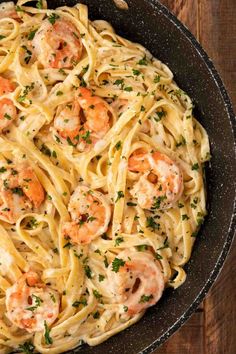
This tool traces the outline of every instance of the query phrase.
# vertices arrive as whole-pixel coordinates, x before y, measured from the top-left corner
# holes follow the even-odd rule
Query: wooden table
[[[236,239],[229,255],[229,256],[217,281],[202,304],[186,324],[176,333],[161,347],[154,352],[156,354],[236,354],[236,243]],[[213,61],[222,78],[231,97],[236,112],[236,0],[158,0],[165,5],[185,24],[200,42]]]

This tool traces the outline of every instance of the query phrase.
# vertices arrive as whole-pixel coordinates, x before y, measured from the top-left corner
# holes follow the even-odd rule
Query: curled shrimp
[[[111,286],[111,290],[115,297],[115,301],[124,306],[124,311],[130,315],[134,315],[157,303],[161,297],[164,289],[164,277],[159,263],[150,252],[140,252],[131,248],[120,252],[109,266],[108,269],[108,275],[109,283]],[[117,269],[116,264],[120,264]]]
[[[99,236],[106,232],[110,219],[111,214],[110,207],[108,203],[103,194],[97,191],[94,191],[84,186],[78,186],[72,195],[69,204],[68,209],[70,213],[72,222],[67,222],[63,225],[62,232],[65,239],[71,239],[75,243],[83,244],[87,244]]]
[[[71,145],[82,151],[88,150],[92,146],[98,141],[104,137],[110,127],[110,117],[108,104],[101,98],[92,94],[90,90],[86,88],[78,88],[78,94],[74,101],[59,108],[56,116],[54,120],[54,126],[59,136],[66,140]]]
[[[81,123],[81,118],[80,116],[81,112],[81,108],[78,102],[79,101],[74,100],[74,101],[68,104],[60,106],[58,110],[57,114],[54,120],[54,127],[56,128],[57,132],[62,138],[67,140],[67,142],[71,142],[74,146],[78,143],[79,139],[79,135],[82,128]]]
[[[40,28],[36,33],[32,43],[34,49],[34,53],[37,58],[45,68],[72,68],[80,59],[82,52],[82,45],[81,41],[80,34],[74,25],[70,22],[62,18],[55,17],[55,23],[50,23],[49,18],[44,20]]]
[[[30,333],[43,330],[46,322],[49,327],[57,319],[59,311],[60,300],[59,299],[59,294],[54,290],[42,283],[41,284],[39,276],[36,272],[30,271],[20,277],[14,285],[7,289],[6,294],[6,300],[7,316],[11,322],[21,329],[24,329]]]
[[[16,108],[11,100],[7,98],[0,98],[0,131],[1,131],[8,127],[11,123],[17,116],[17,112]],[[9,80],[4,78],[0,76],[0,97],[5,94],[12,92],[15,88],[13,84]]]
[[[33,208],[38,208],[41,204],[45,197],[45,193],[43,188],[32,168],[25,163],[21,164],[1,167],[0,182],[0,219],[10,223],[15,223],[20,215],[21,216],[24,212]]]
[[[129,158],[128,165],[129,170],[135,172],[141,172],[141,175],[130,192],[132,196],[136,198],[141,208],[148,209],[167,209],[173,206],[173,205],[180,197],[183,191],[183,177],[180,169],[175,162],[171,160],[168,156],[159,152],[149,153],[145,152],[141,149],[137,149]]]
[[[15,9],[15,5],[14,2],[4,2],[0,4],[0,19],[3,18],[11,18],[17,20],[19,20],[19,17]]]
[[[84,126],[85,131],[91,131],[94,137],[100,139],[104,136],[109,129],[109,119],[110,121],[109,112],[104,100],[97,96],[93,95],[89,89],[83,88],[78,89],[78,101],[80,105],[83,110],[86,120]]]

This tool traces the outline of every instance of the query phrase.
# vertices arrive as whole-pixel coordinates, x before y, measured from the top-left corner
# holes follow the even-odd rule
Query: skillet
[[[176,290],[167,289],[158,304],[148,310],[143,318],[138,323],[96,347],[83,346],[67,353],[100,354],[123,354],[150,353],[161,344],[185,322],[203,300],[219,273],[231,245],[235,231],[236,219],[235,196],[236,164],[235,144],[236,138],[236,122],[231,103],[223,84],[210,59],[190,32],[162,5],[156,0],[127,0],[129,10],[121,10],[116,7],[112,0],[79,0],[89,6],[89,19],[104,19],[111,23],[117,32],[127,38],[143,45],[156,57],[168,65],[173,72],[177,83],[192,98],[195,105],[194,114],[207,130],[210,139],[212,159],[206,167],[206,172],[208,203],[208,215],[197,237],[191,259],[185,268],[187,272],[186,282]],[[73,6],[78,0],[48,0],[49,9],[64,5]]]

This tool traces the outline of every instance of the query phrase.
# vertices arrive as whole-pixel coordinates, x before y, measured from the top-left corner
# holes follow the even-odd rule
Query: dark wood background
[[[218,279],[206,298],[199,308],[185,325],[176,333],[162,346],[153,353],[158,354],[236,354],[236,243],[236,239],[228,258]],[[186,25],[199,41],[213,61],[225,84],[234,106],[236,112],[236,0],[158,0],[165,5]]]

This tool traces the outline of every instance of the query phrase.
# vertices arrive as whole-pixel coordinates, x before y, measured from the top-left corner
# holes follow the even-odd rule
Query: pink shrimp
[[[17,116],[17,112],[16,108],[11,100],[7,98],[1,98],[2,95],[12,92],[15,88],[13,84],[9,80],[4,78],[0,76],[0,131],[1,131],[8,127],[11,123]]]
[[[50,22],[50,17],[44,21],[39,29],[36,33],[32,43],[34,50],[35,55],[45,68],[71,68],[79,62],[82,52],[82,45],[79,31],[77,29],[72,23],[67,20],[60,18],[56,14],[53,18],[54,20]]]
[[[15,4],[12,2],[4,2],[0,4],[0,19],[5,18],[11,18],[17,20],[19,20],[20,19],[17,13],[15,8]]]
[[[20,277],[14,285],[7,289],[6,294],[6,300],[7,316],[11,322],[21,329],[24,329],[30,333],[44,330],[45,322],[49,327],[57,319],[59,312],[59,304],[60,306],[59,294],[54,290],[42,283],[41,282],[39,276],[36,272],[30,271]]]
[[[110,117],[108,104],[101,98],[92,94],[90,90],[86,88],[78,88],[78,94],[74,101],[60,107],[54,121],[54,125],[59,135],[69,143],[81,151],[89,150],[95,143],[104,137],[110,127]]]
[[[120,252],[109,266],[108,269],[108,277],[111,288],[117,303],[123,304],[125,311],[130,315],[134,315],[157,303],[161,297],[164,289],[164,278],[159,261],[156,260],[150,252],[139,252],[131,248]],[[119,264],[118,269],[114,264]]]
[[[68,209],[71,215],[71,222],[68,222],[63,225],[62,232],[66,239],[70,238],[74,243],[88,244],[94,239],[103,234],[107,230],[110,219],[111,214],[109,205],[103,194],[97,191],[94,191],[84,186],[78,186],[72,195],[69,204]]]
[[[183,191],[183,177],[180,169],[175,162],[171,160],[168,156],[159,152],[149,153],[142,150],[138,149],[129,157],[128,166],[129,170],[135,172],[141,172],[141,175],[138,180],[134,185],[132,190],[130,192],[133,197],[137,198],[138,204],[145,209],[166,209],[172,207],[175,202],[179,199]]]
[[[86,120],[84,127],[85,130],[91,131],[96,138],[101,139],[106,133],[109,129],[109,122],[110,118],[109,116],[109,112],[104,100],[101,98],[92,94],[91,90],[84,88],[80,88],[78,91],[78,101],[80,105],[83,110]]]
[[[45,193],[43,188],[36,175],[30,166],[24,163],[24,164],[13,165],[9,166],[3,166],[0,168],[1,172],[0,179],[0,219],[10,223],[15,223],[17,220],[24,212],[33,208],[38,208],[42,203],[45,197]]]

